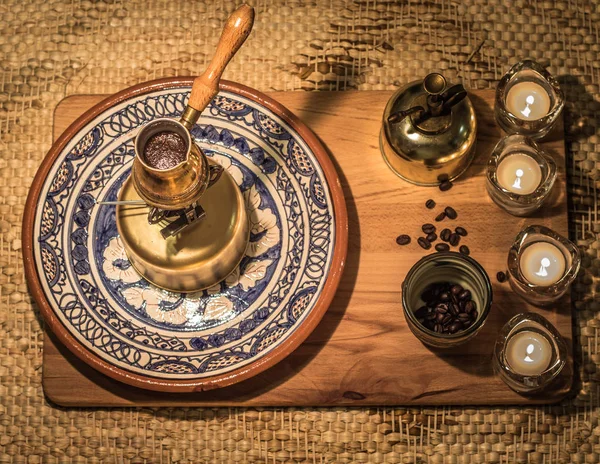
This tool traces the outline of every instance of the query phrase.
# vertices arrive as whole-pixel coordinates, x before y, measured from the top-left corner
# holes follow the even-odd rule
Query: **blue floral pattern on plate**
[[[231,174],[243,193],[251,227],[251,240],[240,266],[223,282],[203,291],[190,294],[177,294],[157,288],[141,277],[130,265],[117,232],[114,206],[96,206],[97,201],[114,199],[129,174],[133,158],[133,139],[142,125],[158,117],[179,117],[185,106],[189,88],[175,88],[133,97],[100,114],[77,134],[63,149],[50,171],[42,190],[34,228],[36,266],[46,297],[60,321],[79,342],[109,363],[145,376],[178,380],[208,377],[232,371],[255,361],[281,343],[295,331],[314,306],[321,292],[330,267],[335,239],[335,219],[325,177],[314,155],[298,133],[268,109],[251,100],[231,92],[221,92],[203,113],[192,134],[203,151]]]

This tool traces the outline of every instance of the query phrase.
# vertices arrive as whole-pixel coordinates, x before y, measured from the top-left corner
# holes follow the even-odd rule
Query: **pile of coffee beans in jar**
[[[415,315],[420,324],[426,328],[434,332],[444,334],[454,334],[462,331],[468,328],[477,320],[478,314],[476,305],[472,298],[470,290],[464,289],[461,285],[449,282],[437,282],[429,285],[421,294],[421,298],[425,304],[416,311]]]

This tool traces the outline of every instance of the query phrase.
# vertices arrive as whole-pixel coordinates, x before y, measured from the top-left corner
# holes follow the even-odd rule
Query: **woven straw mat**
[[[566,120],[569,159],[571,235],[584,250],[583,271],[574,288],[576,354],[579,368],[575,398],[552,407],[309,409],[157,409],[65,410],[47,403],[41,387],[42,326],[24,279],[20,235],[24,205],[29,186],[52,141],[53,110],[64,96],[80,93],[109,94],[145,80],[177,75],[198,75],[208,63],[227,15],[236,7],[233,1],[137,0],[133,1],[45,0],[0,0],[0,463],[159,463],[236,462],[544,463],[592,463],[600,461],[599,387],[600,225],[598,218],[600,151],[599,109],[600,54],[599,49],[600,0],[429,0],[421,1],[349,0],[308,1],[262,0],[255,2],[257,17],[252,36],[225,72],[225,77],[262,90],[390,90],[435,70],[472,88],[492,88],[511,64],[528,57],[538,60],[559,78],[567,97]]]

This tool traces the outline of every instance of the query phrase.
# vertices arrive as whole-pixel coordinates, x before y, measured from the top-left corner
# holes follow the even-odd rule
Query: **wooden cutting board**
[[[485,189],[485,164],[501,133],[493,117],[494,90],[470,92],[479,123],[476,160],[450,191],[441,193],[437,188],[420,188],[404,182],[389,170],[379,151],[378,138],[384,106],[393,93],[387,91],[365,92],[274,93],[270,95],[294,112],[319,136],[331,153],[342,181],[349,214],[349,247],[346,269],[334,301],[318,327],[296,351],[274,367],[249,380],[222,389],[190,394],[159,393],[137,389],[106,377],[81,362],[51,336],[44,338],[43,387],[49,400],[64,406],[241,406],[426,405],[523,404],[556,402],[570,392],[573,371],[571,306],[568,297],[549,309],[533,308],[513,293],[508,285],[496,282],[495,273],[506,269],[507,253],[517,233],[528,224],[543,224],[567,236],[567,210],[564,137],[562,121],[543,146],[557,161],[559,172],[552,201],[530,218],[516,218],[499,209],[489,198]],[[423,223],[432,221],[437,212],[448,205],[454,206],[460,216],[448,225],[465,227],[470,234],[461,242],[470,246],[472,256],[482,264],[493,281],[494,301],[488,321],[478,336],[467,344],[448,351],[434,351],[421,344],[408,329],[402,312],[400,287],[407,271],[425,252],[415,243]],[[565,371],[553,389],[531,399],[511,391],[493,372],[491,359],[494,340],[502,325],[514,315],[525,311],[535,311],[547,317],[565,338],[569,347],[569,357]],[[58,137],[79,115],[104,97],[96,95],[66,97],[55,109],[54,138]],[[401,247],[394,240],[401,232],[413,236],[412,245]],[[439,205],[433,212],[423,206],[432,197]]]

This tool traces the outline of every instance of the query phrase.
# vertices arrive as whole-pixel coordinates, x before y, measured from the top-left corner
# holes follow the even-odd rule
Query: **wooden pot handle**
[[[228,19],[225,25],[222,33],[214,56],[204,73],[195,79],[193,85],[188,105],[197,111],[202,112],[218,92],[220,78],[226,66],[238,50],[248,37],[253,26],[254,18],[254,10],[251,6],[244,4],[232,13]]]

